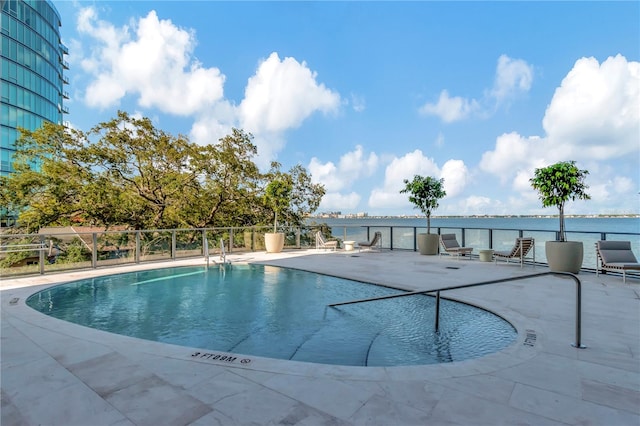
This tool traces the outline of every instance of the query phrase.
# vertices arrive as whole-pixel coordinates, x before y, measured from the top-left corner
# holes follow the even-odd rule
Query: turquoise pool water
[[[332,308],[326,306],[332,303],[399,293],[403,291],[298,270],[258,265],[234,265],[225,269],[197,267],[170,268],[113,275],[61,284],[36,293],[28,298],[27,305],[47,315],[89,327],[127,336],[201,349],[298,361],[355,366],[392,366],[443,363],[479,357],[504,349],[516,339],[516,331],[507,321],[487,311],[456,302],[441,300],[440,332],[434,332],[434,298],[422,295],[397,298]]]

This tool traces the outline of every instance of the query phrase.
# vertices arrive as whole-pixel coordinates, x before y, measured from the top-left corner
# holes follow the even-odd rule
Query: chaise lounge
[[[633,270],[640,271],[640,266],[632,250],[630,241],[610,241],[602,240],[596,242],[596,251],[597,255],[596,266],[596,276],[600,271],[609,270],[622,272],[623,279],[623,283],[626,283],[626,271]]]
[[[373,248],[379,249],[381,248],[382,242],[382,233],[380,232],[375,232],[373,239],[370,241],[362,242],[358,242],[359,250],[360,251],[364,250],[363,249],[363,248],[369,251],[371,251],[375,249]]]
[[[326,240],[323,236],[321,231],[317,231],[316,234],[316,248],[317,250],[322,249],[329,249],[333,251],[337,249],[338,244],[338,240]]]
[[[505,259],[508,264],[510,259],[519,259],[521,268],[523,267],[524,261],[528,253],[532,250],[532,260],[535,267],[535,243],[534,238],[530,237],[518,237],[514,246],[510,251],[498,251],[494,252],[494,256],[495,264],[497,264],[498,258]]]
[[[474,248],[468,247],[463,247],[458,244],[455,234],[440,234],[440,243],[443,250],[450,255],[455,255],[458,260],[459,260],[461,256],[470,256]],[[439,256],[443,254],[442,249],[439,253]]]

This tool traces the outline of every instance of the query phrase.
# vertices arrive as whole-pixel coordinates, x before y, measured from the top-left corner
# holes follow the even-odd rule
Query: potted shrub
[[[433,255],[437,254],[438,248],[438,235],[430,233],[430,219],[432,211],[436,209],[439,205],[438,201],[447,195],[443,188],[444,179],[437,179],[429,176],[425,177],[419,175],[415,175],[412,181],[404,179],[405,188],[400,191],[400,193],[409,193],[409,201],[413,203],[415,208],[420,209],[427,219],[427,234],[422,233],[417,235],[417,241],[420,254]]]
[[[271,208],[274,216],[273,232],[269,233],[265,233],[265,245],[267,253],[276,253],[281,252],[284,246],[284,233],[277,232],[278,218],[278,214],[282,215],[289,207],[291,200],[292,192],[293,188],[291,182],[281,176],[269,182],[265,190],[264,199],[265,203]]]
[[[581,170],[575,165],[575,161],[564,161],[542,168],[535,169],[534,177],[529,180],[533,188],[538,191],[543,207],[557,206],[559,213],[559,230],[556,237],[556,241],[545,241],[545,251],[548,264],[551,271],[578,273],[582,265],[583,257],[583,243],[576,241],[567,241],[564,214],[565,203],[570,200],[580,199],[587,200],[591,198],[585,191],[588,187],[585,183],[585,179],[588,174],[588,170]]]

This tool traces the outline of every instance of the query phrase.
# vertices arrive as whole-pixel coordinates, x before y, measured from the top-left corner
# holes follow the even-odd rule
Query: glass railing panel
[[[175,230],[176,242],[176,249],[175,258],[189,258],[203,255],[202,244],[202,230],[191,229],[189,230]]]
[[[172,244],[172,231],[161,230],[159,231],[140,231],[140,262],[152,261],[171,260],[172,256],[171,250]]]

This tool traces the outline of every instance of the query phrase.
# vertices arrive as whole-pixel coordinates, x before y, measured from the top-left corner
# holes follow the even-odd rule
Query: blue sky
[[[569,202],[567,214],[640,214],[640,2],[379,2],[53,1],[62,17],[62,39],[69,49],[69,123],[82,131],[115,116],[118,109],[151,118],[157,127],[200,144],[214,143],[234,126],[252,133],[259,152],[256,162],[265,169],[271,160],[278,160],[285,169],[300,163],[328,190],[318,211],[367,212],[371,215],[419,215],[402,193],[403,181],[417,174],[444,178],[446,195],[434,215],[513,214],[557,214],[554,208],[543,208],[529,182],[535,168],[566,160],[575,160],[580,168],[587,169],[590,200]]]

